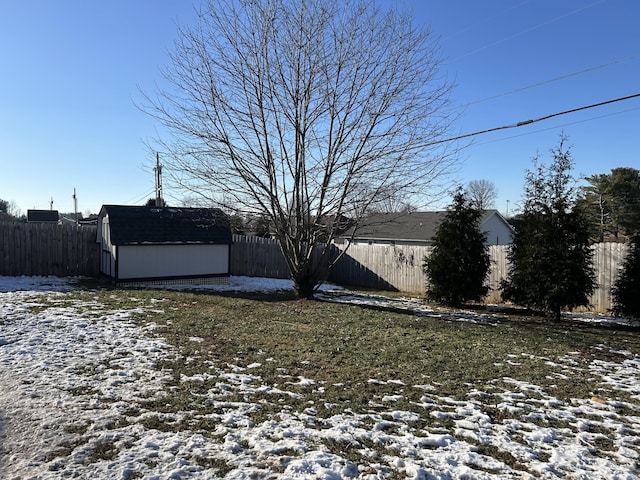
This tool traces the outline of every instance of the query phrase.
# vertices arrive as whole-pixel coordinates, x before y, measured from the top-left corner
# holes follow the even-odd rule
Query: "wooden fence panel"
[[[629,251],[629,245],[622,243],[599,243],[593,245],[593,262],[596,279],[598,285],[596,290],[590,299],[591,304],[599,311],[605,312],[611,309],[611,300],[610,296],[611,288],[614,284],[617,278],[624,259]]]
[[[366,245],[365,245],[351,245],[336,264],[330,276],[330,280],[348,285],[354,285],[373,288],[389,289],[406,292],[424,292],[426,279],[422,267],[424,257],[430,253],[431,247],[423,246]],[[345,248],[341,245],[336,245],[340,252]]]
[[[233,235],[233,243],[231,247],[230,270],[231,275],[274,278],[289,278],[289,270],[285,259],[278,241],[267,238]]]
[[[490,269],[488,281],[489,291],[486,301],[490,303],[500,303],[502,300],[500,283],[506,278],[509,268],[509,264],[507,257],[508,247],[504,245],[489,245]]]
[[[99,274],[99,266],[98,259],[99,247],[96,241],[97,226],[84,226],[37,223],[0,222],[0,275],[87,276],[96,278]]]

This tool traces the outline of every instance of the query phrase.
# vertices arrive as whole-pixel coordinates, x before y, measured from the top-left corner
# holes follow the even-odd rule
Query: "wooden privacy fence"
[[[238,235],[234,234],[232,237],[234,243],[231,247],[230,264],[230,274],[242,276],[274,278],[289,278],[289,269],[278,241],[267,238]]]
[[[362,245],[351,245],[342,259],[338,261],[332,273],[331,279],[342,279],[341,283],[376,288],[390,288],[401,292],[418,293],[425,293],[426,278],[423,268],[424,258],[430,255],[432,246]],[[493,293],[498,291],[500,282],[507,274],[506,246],[489,246],[489,253],[491,260],[491,266],[488,282],[492,292],[488,301],[499,301]]]
[[[396,290],[402,292],[423,294],[425,290],[426,278],[422,267],[424,258],[430,254],[432,247],[426,246],[364,245],[351,245],[335,266],[330,275],[328,280],[344,285]],[[289,274],[278,242],[270,239],[259,239],[235,235],[231,258],[231,275],[264,276],[275,278],[287,278]],[[593,259],[598,288],[591,297],[590,301],[596,311],[605,312],[611,307],[610,298],[610,290],[617,276],[618,270],[628,250],[627,244],[615,243],[601,243],[593,245],[594,254]],[[491,290],[486,302],[500,302],[500,282],[507,274],[509,266],[507,259],[508,246],[489,246],[491,265],[488,282]],[[335,245],[336,255],[340,253],[342,245]]]
[[[0,275],[27,275],[80,276],[97,277],[99,273],[99,247],[96,241],[97,226],[79,226],[72,224],[63,224],[0,222]]]
[[[426,278],[422,266],[424,258],[430,254],[432,247],[426,246],[392,246],[370,245],[352,245],[348,249],[344,260],[338,263],[331,277],[341,283],[379,288],[390,287],[402,292],[421,293],[425,292]],[[619,269],[628,250],[628,245],[621,243],[601,243],[593,245],[593,265],[598,286],[589,301],[596,311],[605,312],[611,307],[610,290],[616,279]],[[491,265],[488,281],[490,292],[486,300],[488,302],[500,302],[500,282],[506,277],[509,267],[507,258],[508,246],[504,245],[489,246]]]
[[[96,240],[97,227],[35,223],[0,222],[0,275],[42,275],[99,277],[99,246]],[[339,260],[329,276],[329,280],[339,284],[422,294],[425,290],[426,280],[422,267],[424,258],[430,254],[432,247],[424,246],[364,245],[352,245]],[[289,271],[278,241],[268,239],[234,235],[230,259],[230,275],[276,278],[289,278]],[[600,243],[593,246],[594,254],[593,259],[598,287],[590,300],[596,311],[605,312],[610,308],[610,291],[629,247],[624,243]],[[500,298],[500,281],[506,276],[508,269],[507,246],[490,246],[491,268],[488,282],[491,289],[487,302],[498,302]],[[334,255],[340,255],[342,246],[335,245]]]

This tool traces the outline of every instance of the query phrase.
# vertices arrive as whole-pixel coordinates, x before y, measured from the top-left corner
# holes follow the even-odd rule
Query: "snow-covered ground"
[[[142,403],[167,397],[171,372],[155,369],[157,361],[173,356],[175,349],[153,333],[153,324],[143,328],[131,319],[136,312],[151,315],[163,308],[162,302],[141,302],[134,308],[112,310],[95,300],[78,300],[69,281],[52,278],[0,277],[0,479],[184,479],[188,478],[271,479],[411,478],[418,479],[638,479],[640,469],[640,358],[630,352],[617,352],[624,359],[618,362],[594,361],[590,367],[594,381],[625,393],[626,402],[594,397],[562,402],[537,386],[512,379],[501,379],[512,387],[501,394],[502,403],[491,407],[497,411],[519,412],[518,420],[492,418],[482,404],[484,392],[471,389],[465,401],[440,396],[433,385],[404,385],[397,379],[370,379],[372,383],[398,385],[398,392],[409,389],[421,390],[421,402],[410,411],[400,409],[403,394],[383,396],[377,413],[348,411],[321,419],[312,404],[300,412],[283,403],[279,412],[258,423],[253,415],[275,386],[262,384],[260,363],[217,366],[182,380],[188,384],[218,379],[205,400],[218,408],[199,419],[197,412],[165,413],[138,408]],[[207,288],[244,290],[291,289],[291,282],[233,277],[230,285]],[[210,426],[207,433],[154,427],[154,421],[178,421],[187,416]],[[289,392],[278,386],[278,394],[299,400],[302,394],[324,388],[313,379],[301,378]],[[416,428],[421,415],[449,420],[453,428],[440,430]],[[512,456],[522,468],[515,469],[485,453],[492,449]],[[570,375],[575,362],[569,357],[557,360],[558,375]],[[486,321],[492,318],[461,314],[459,320]],[[396,299],[392,308],[420,308]],[[343,453],[329,450],[326,444],[341,445]],[[336,296],[342,301],[357,301],[345,293]],[[584,315],[583,320],[609,321]]]

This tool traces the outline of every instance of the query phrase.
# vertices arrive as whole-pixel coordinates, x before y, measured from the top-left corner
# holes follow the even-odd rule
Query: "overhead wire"
[[[452,60],[445,63],[451,63],[455,62],[503,43],[531,32],[538,29],[585,10],[608,0],[598,0],[588,5],[584,6],[572,11],[550,19],[534,26],[526,29],[497,41],[491,43],[476,49]]]
[[[587,73],[603,68],[633,60],[639,59],[640,55],[633,55],[625,58],[616,60],[578,71],[556,77],[529,85],[477,100],[461,105],[464,107],[481,103],[527,90],[576,76]]]
[[[511,11],[517,9],[530,2],[530,0],[524,0],[518,4],[513,5],[496,14],[478,21],[472,23],[463,28],[452,33],[448,34],[441,38],[441,40],[446,41],[457,37],[471,30],[478,25],[489,22],[495,18]]]
[[[133,197],[132,197],[125,202],[125,204],[137,204],[152,196],[155,198],[155,188],[153,189],[147,193],[137,195]]]
[[[533,119],[523,121],[513,124],[490,128],[430,143],[427,145],[432,145],[449,142],[492,132],[519,127],[546,120],[551,118],[630,99],[637,98],[640,94],[636,94],[614,99],[556,113]],[[541,86],[615,65],[639,59],[640,55],[635,54],[630,56],[563,75],[522,87],[480,99],[461,105],[462,108],[503,97]],[[500,40],[487,45],[459,57],[455,60],[462,59],[535,30],[573,15],[607,1],[608,0],[597,0],[589,4],[553,18]],[[510,7],[507,11],[520,7],[529,2],[525,1],[523,3]],[[583,121],[566,124],[572,125]]]
[[[499,142],[521,137],[535,134],[556,129],[588,122],[604,118],[623,114],[628,113],[634,111],[640,110],[640,107],[623,110],[618,112],[611,113],[577,121],[571,122],[566,123],[552,127],[540,129],[530,132],[513,135],[497,139],[484,141],[472,144],[476,146]]]
[[[450,142],[497,131],[521,127],[546,120],[556,117],[606,105],[628,100],[640,97],[640,93],[634,94],[588,105],[550,114],[537,118],[521,121],[513,124],[500,126],[461,135],[428,143],[423,146],[430,146]]]

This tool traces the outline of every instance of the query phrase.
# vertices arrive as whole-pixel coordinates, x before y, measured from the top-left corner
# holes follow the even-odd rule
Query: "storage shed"
[[[101,246],[100,274],[118,285],[198,283],[228,283],[230,267],[230,248],[232,241],[229,218],[220,209],[103,205],[98,218],[97,241]]]

